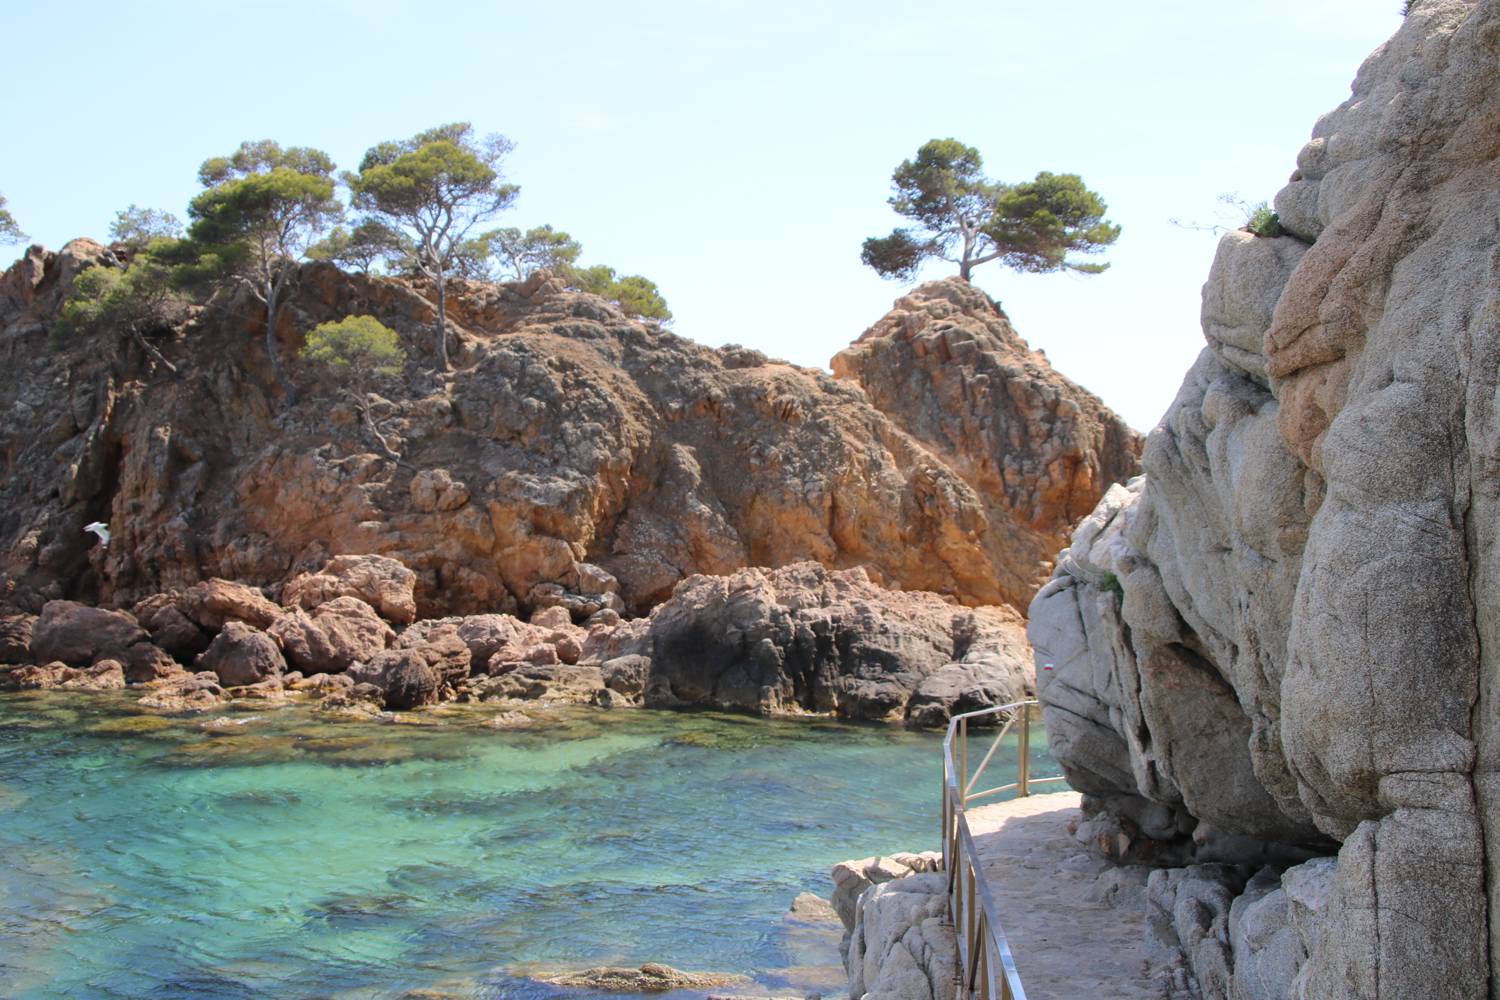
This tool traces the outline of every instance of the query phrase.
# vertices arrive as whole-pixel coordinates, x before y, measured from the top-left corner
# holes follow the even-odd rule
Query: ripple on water
[[[410,991],[466,997],[555,998],[568,993],[515,977],[510,971],[661,961],[683,968],[750,974],[767,992],[829,991],[818,976],[837,978],[837,934],[797,929],[782,918],[798,891],[825,893],[831,863],[881,849],[931,847],[938,738],[884,728],[729,716],[563,709],[537,713],[544,724],[518,731],[489,728],[495,706],[453,706],[428,715],[442,725],[418,727],[329,719],[304,708],[224,714],[234,723],[202,729],[203,719],[143,715],[129,698],[5,695],[0,704],[0,996],[22,1000],[62,997],[281,997],[394,998]]]

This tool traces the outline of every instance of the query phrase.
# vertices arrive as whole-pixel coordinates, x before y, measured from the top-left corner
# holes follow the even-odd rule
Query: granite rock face
[[[1500,750],[1500,609],[1495,582],[1500,571],[1500,310],[1495,247],[1500,240],[1500,110],[1500,3],[1417,0],[1400,30],[1361,67],[1350,100],[1320,120],[1276,206],[1288,235],[1272,240],[1234,232],[1224,238],[1203,295],[1206,347],[1144,451],[1145,478],[1112,490],[1079,528],[1032,607],[1030,628],[1053,749],[1077,786],[1130,833],[1172,841],[1199,861],[1290,864],[1316,852],[1333,854],[1250,885],[1233,901],[1199,899],[1213,946],[1183,940],[1185,963],[1205,996],[1320,998],[1484,997],[1500,970],[1500,882],[1485,859],[1500,847],[1500,785],[1492,776]]]
[[[846,960],[850,996],[867,1000],[953,1000],[956,992],[956,945],[953,928],[947,921],[946,875],[942,873],[913,874],[872,885],[859,897]]]
[[[811,560],[836,569],[864,564],[885,585],[944,593],[965,604],[1024,603],[1050,570],[1042,554],[1060,545],[1063,524],[1136,466],[1138,441],[1095,401],[1024,349],[987,297],[953,280],[926,285],[903,298],[899,316],[922,315],[980,351],[925,358],[902,383],[939,405],[958,385],[985,377],[993,388],[961,403],[974,411],[950,425],[930,425],[885,389],[905,353],[879,350],[881,325],[864,339],[838,379],[738,348],[710,349],[624,315],[600,298],[566,291],[544,272],[518,285],[454,284],[448,295],[457,371],[432,372],[430,289],[396,278],[346,274],[325,263],[302,266],[280,332],[282,356],[292,359],[315,323],[369,313],[397,331],[412,360],[371,402],[375,419],[406,465],[391,462],[367,441],[355,408],[306,385],[295,404],[281,398],[262,345],[263,312],[246,296],[224,291],[154,343],[182,374],[178,378],[112,330],[47,346],[48,330],[74,275],[87,266],[117,266],[102,246],[77,240],[56,254],[32,249],[0,279],[0,361],[11,375],[1,386],[0,605],[33,613],[54,597],[122,608],[214,578],[239,581],[304,610],[333,596],[358,596],[396,626],[421,618],[564,607],[579,622],[601,611],[644,615],[686,577]],[[82,525],[107,522],[112,542],[102,549]],[[393,565],[413,579],[384,578]]]

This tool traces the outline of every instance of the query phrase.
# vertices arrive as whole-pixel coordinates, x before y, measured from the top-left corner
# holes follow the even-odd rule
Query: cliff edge
[[[1285,235],[1270,240],[1239,231],[1223,238],[1203,295],[1204,350],[1144,450],[1145,478],[1112,489],[1080,527],[1031,607],[1030,631],[1054,751],[1094,812],[1089,834],[1118,856],[1198,865],[1152,876],[1154,940],[1179,963],[1179,983],[1209,997],[1386,998],[1492,997],[1500,960],[1500,878],[1490,860],[1500,848],[1500,800],[1493,775],[1500,755],[1500,590],[1500,488],[1500,262],[1500,1],[1417,0],[1399,32],[1361,67],[1350,99],[1320,120],[1275,204]]]
[[[1135,471],[1139,438],[1010,335],[1010,381],[972,371],[975,356],[988,365],[998,310],[987,297],[955,279],[920,287],[877,331],[924,316],[950,341],[976,345],[902,375],[931,398],[987,377],[991,388],[964,399],[951,427],[914,419],[885,392],[905,355],[868,353],[878,337],[867,333],[855,382],[787,364],[743,348],[710,349],[625,315],[602,298],[568,291],[544,272],[516,285],[456,284],[449,295],[457,371],[433,371],[429,290],[405,279],[347,274],[328,264],[301,265],[279,334],[283,358],[294,358],[307,330],[324,321],[368,313],[398,332],[412,360],[371,407],[402,463],[391,462],[365,438],[355,406],[309,387],[289,405],[271,375],[259,332],[265,310],[226,288],[155,342],[179,377],[116,332],[60,339],[53,327],[72,280],[83,268],[119,266],[111,250],[81,239],[53,254],[34,247],[0,278],[0,413],[0,603],[31,612],[59,597],[119,607],[216,576],[270,589],[341,554],[380,554],[414,569],[419,616],[520,611],[603,594],[624,614],[645,614],[689,576],[813,560],[833,569],[863,566],[889,587],[936,592],[966,605],[1025,604],[1047,573],[1073,507],[1090,507],[1110,481]],[[83,526],[105,522],[112,540],[101,549]]]

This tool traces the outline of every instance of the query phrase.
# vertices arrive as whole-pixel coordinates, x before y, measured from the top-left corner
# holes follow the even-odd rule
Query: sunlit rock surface
[[[1250,872],[1153,885],[1163,938],[1180,950],[1184,978],[1209,997],[1387,998],[1488,996],[1500,949],[1500,884],[1486,860],[1500,845],[1495,759],[1500,750],[1496,524],[1500,524],[1500,281],[1495,248],[1500,241],[1500,3],[1417,0],[1398,33],[1360,68],[1351,99],[1321,119],[1275,204],[1288,235],[1272,240],[1235,232],[1225,236],[1204,292],[1205,349],[1144,451],[1145,480],[1111,491],[1081,527],[1030,610],[1041,692],[1058,759],[1125,838],[1205,862],[1249,863]],[[1338,852],[1278,873],[1299,854]]]

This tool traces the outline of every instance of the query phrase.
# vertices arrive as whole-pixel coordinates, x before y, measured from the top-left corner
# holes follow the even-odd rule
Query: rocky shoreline
[[[859,569],[831,571],[815,563],[686,579],[647,618],[625,619],[618,612],[617,583],[604,571],[585,565],[579,590],[556,589],[526,620],[502,613],[416,620],[415,574],[393,558],[350,554],[286,581],[274,602],[261,589],[217,578],[144,599],[128,611],[52,600],[36,616],[13,612],[0,620],[0,688],[87,691],[130,689],[144,708],[168,712],[207,711],[234,699],[254,699],[267,705],[314,698],[323,709],[359,716],[447,702],[592,704],[602,707],[705,708],[776,714],[822,713],[849,719],[941,726],[951,714],[1027,696],[1035,688],[1023,621],[1007,607],[967,608],[927,593],[886,590]]]

